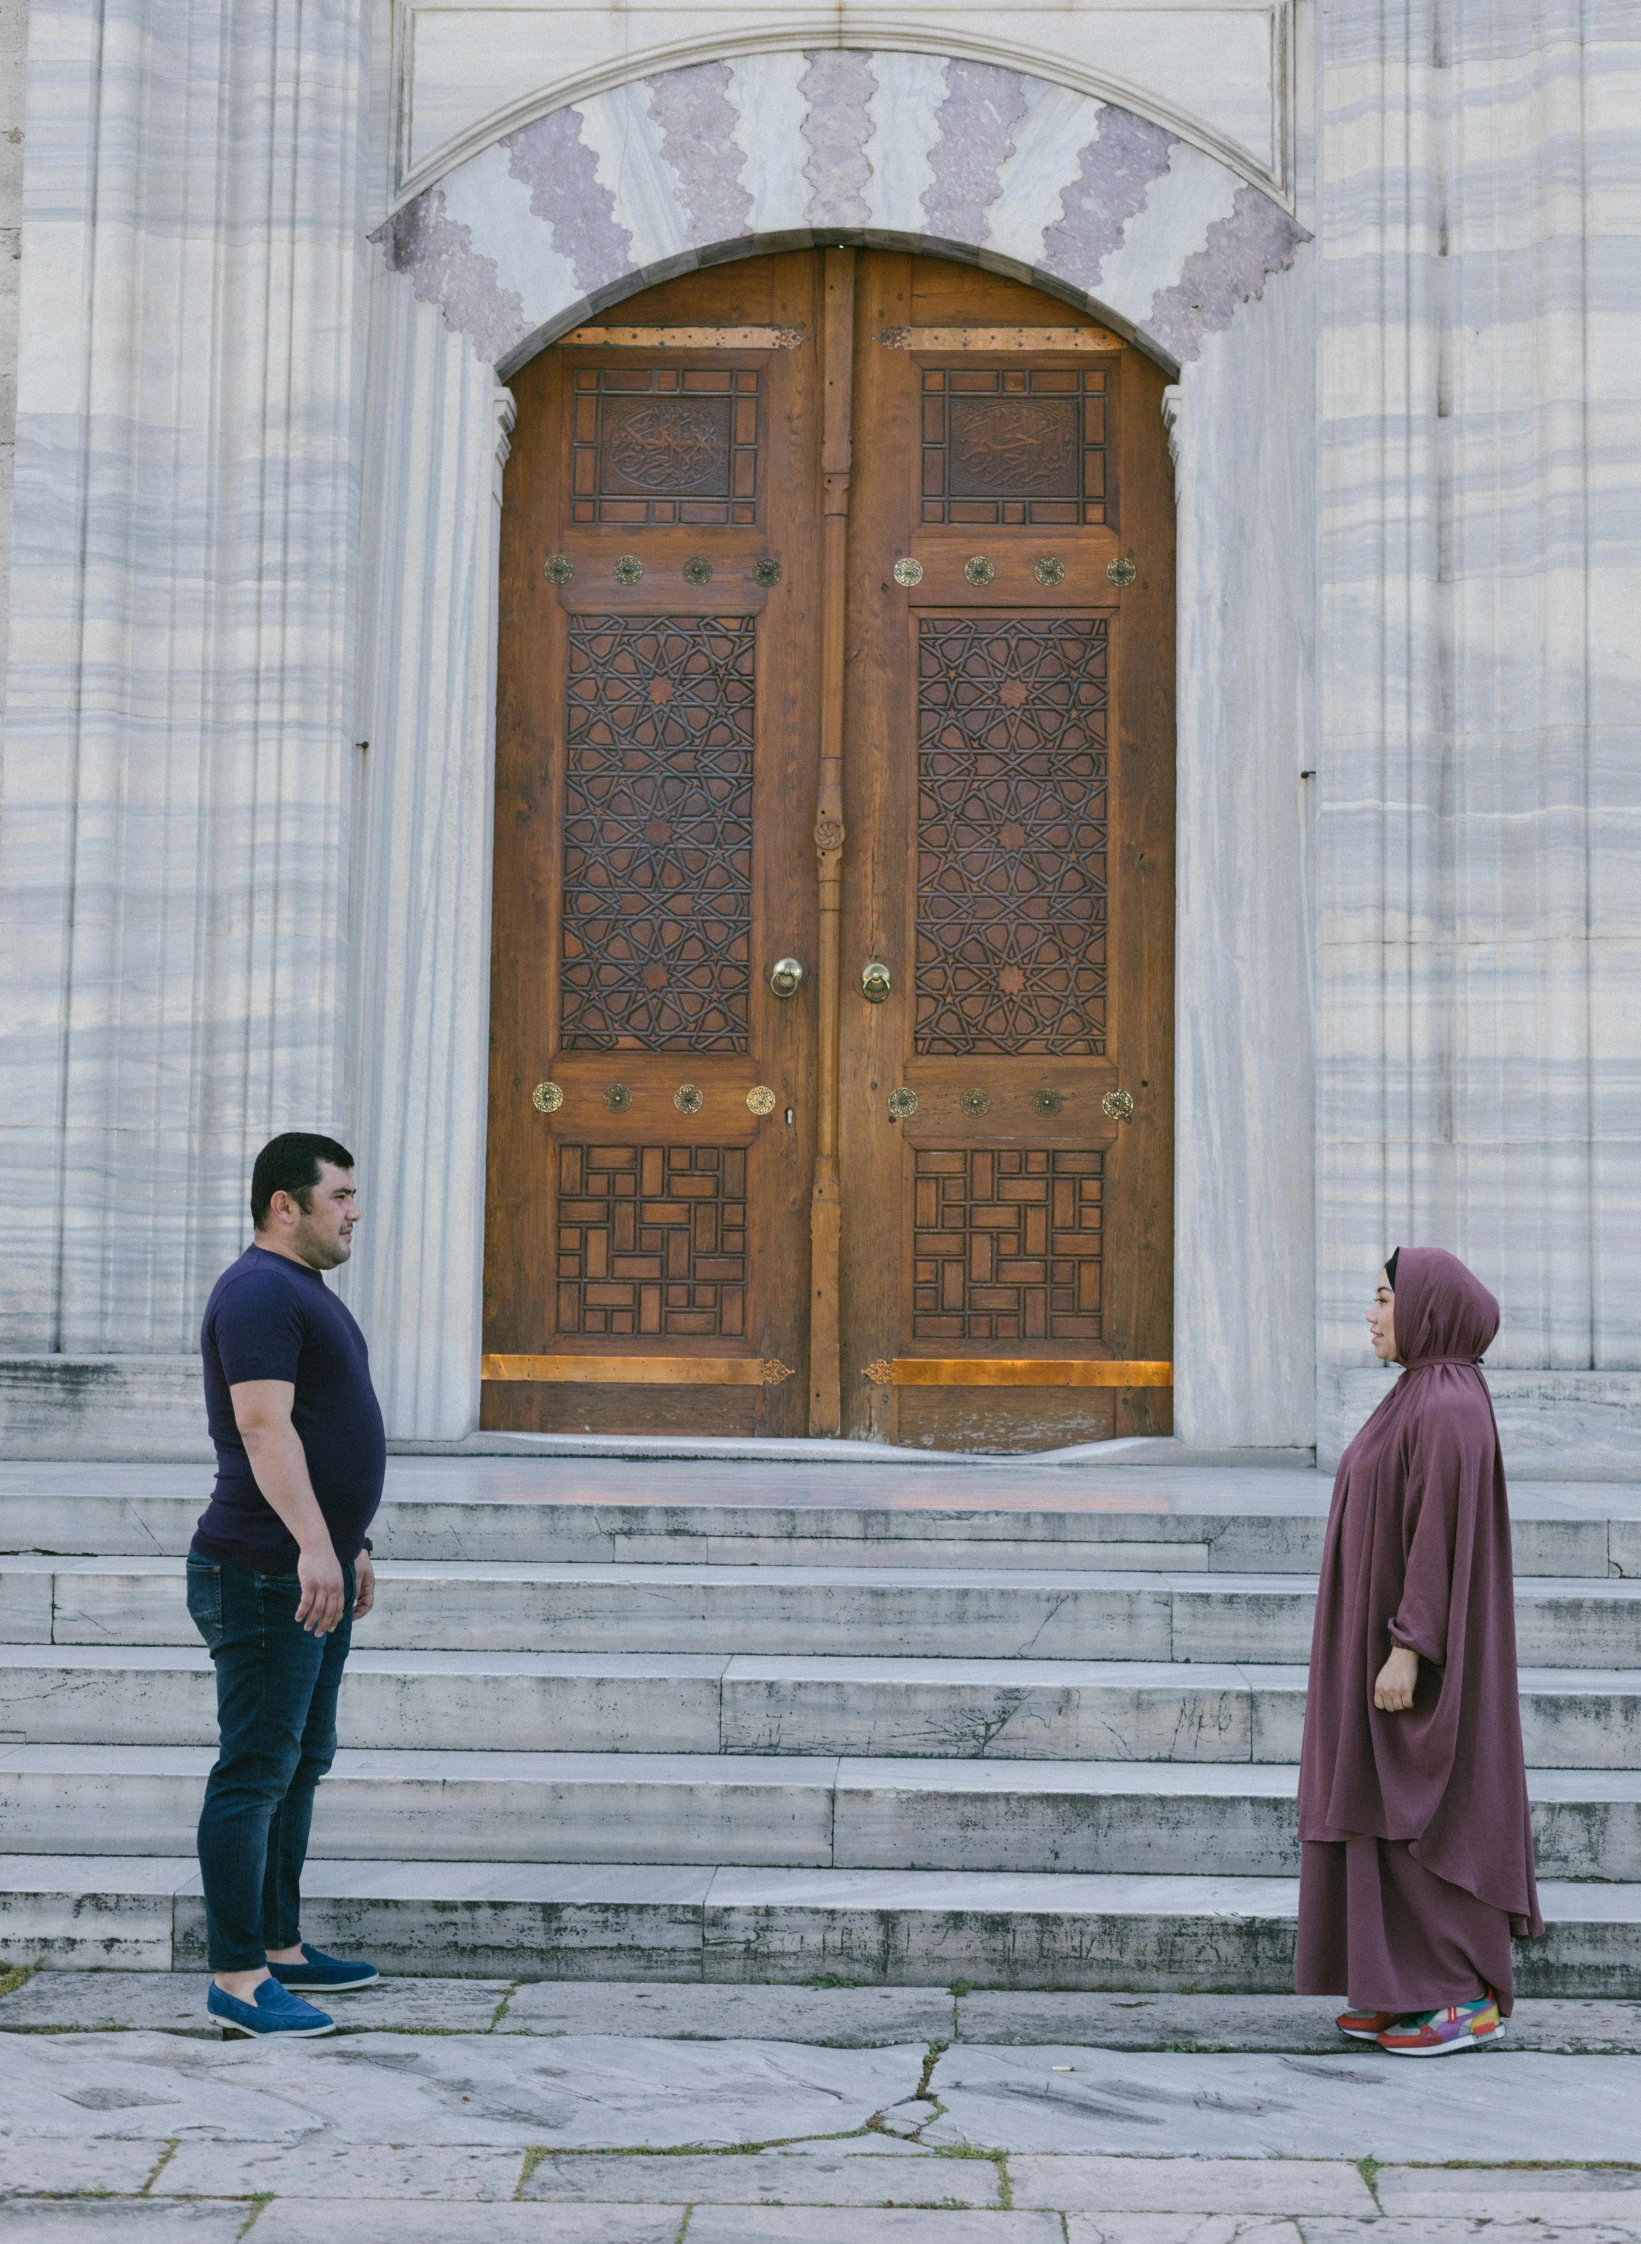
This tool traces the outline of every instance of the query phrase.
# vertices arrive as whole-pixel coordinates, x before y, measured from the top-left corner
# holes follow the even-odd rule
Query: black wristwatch
[[[365,1553],[373,1555],[373,1544],[368,1537],[362,1540],[361,1548]]]

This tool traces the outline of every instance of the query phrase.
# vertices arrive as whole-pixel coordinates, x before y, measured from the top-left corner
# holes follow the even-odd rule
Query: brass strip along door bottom
[[[481,1380],[503,1382],[749,1386],[774,1386],[793,1376],[792,1369],[774,1358],[693,1356],[673,1357],[485,1354],[481,1359]]]
[[[895,1359],[879,1359],[863,1369],[862,1376],[881,1386],[965,1386],[1097,1388],[1170,1387],[1174,1383],[1172,1362],[1095,1359]]]

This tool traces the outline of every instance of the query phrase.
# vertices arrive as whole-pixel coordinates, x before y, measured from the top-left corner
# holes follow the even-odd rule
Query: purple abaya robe
[[[1507,2014],[1514,1999],[1510,1939],[1540,1932],[1518,1701],[1510,1536],[1504,1473],[1488,1389],[1476,1362],[1498,1330],[1498,1302],[1459,1261],[1441,1250],[1402,1249],[1397,1263],[1393,1317],[1404,1373],[1344,1454],[1336,1477],[1315,1614],[1299,1786],[1301,1861],[1297,1983],[1300,1993],[1345,1994],[1353,2006],[1407,2013],[1471,1999],[1489,1985]],[[1374,1709],[1374,1682],[1395,1643],[1420,1654],[1415,1704],[1400,1715]]]

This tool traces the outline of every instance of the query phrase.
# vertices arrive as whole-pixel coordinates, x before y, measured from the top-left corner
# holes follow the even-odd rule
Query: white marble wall
[[[0,717],[4,710],[4,659],[8,618],[15,419],[28,15],[26,0],[15,0],[0,13]]]
[[[257,0],[37,0],[32,8],[7,738],[0,817],[0,1219],[8,1281],[0,1294],[0,1348],[86,1354],[183,1352],[194,1345],[203,1290],[249,1229],[243,1205],[250,1153],[274,1128],[339,1124],[339,1063],[349,907],[346,820],[356,784],[352,635],[359,470],[362,247],[359,147],[365,59],[360,6],[340,0],[300,8]]]
[[[1291,179],[1295,140],[1291,107],[1296,0],[1012,0],[898,0],[890,13],[873,0],[645,0],[543,0],[498,11],[489,0],[399,0],[395,113],[396,190],[413,193],[502,135],[552,107],[703,59],[830,48],[899,50],[1016,68],[1096,96],[1134,103],[1279,188]]]
[[[1637,652],[1639,24],[1627,0],[1329,0],[1313,71],[1298,10],[1297,215],[1167,122],[1033,72],[929,51],[773,50],[630,79],[513,126],[391,217],[396,50],[378,0],[33,0],[8,738],[0,789],[0,1353],[61,1364],[116,1446],[140,1404],[144,1359],[173,1411],[204,1290],[241,1239],[248,1156],[272,1128],[314,1121],[356,1137],[373,1214],[346,1284],[370,1331],[395,1431],[446,1438],[474,1423],[481,1249],[499,369],[650,278],[740,246],[839,237],[955,249],[1095,307],[1181,371],[1179,1426],[1196,1442],[1334,1447],[1380,1392],[1353,1325],[1358,1298],[1397,1241],[1453,1244],[1504,1298],[1502,1416],[1534,1464],[1619,1468],[1641,1445]]]
[[[1501,1297],[1504,1324],[1492,1362],[1558,1376],[1519,1382],[1521,1407],[1567,1444],[1641,1460],[1640,1379],[1641,1302],[1641,654],[1633,622],[1641,589],[1641,272],[1637,265],[1641,18],[1627,0],[1338,0],[1323,12],[1318,223],[1322,249],[1320,795],[1322,1442],[1333,1449],[1383,1387],[1363,1363],[1358,1317],[1377,1262],[1396,1243],[1444,1243],[1467,1258]]]

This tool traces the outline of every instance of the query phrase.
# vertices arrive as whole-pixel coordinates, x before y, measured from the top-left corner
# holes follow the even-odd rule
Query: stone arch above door
[[[752,55],[661,72],[539,116],[461,164],[395,214],[377,234],[392,265],[504,374],[585,315],[673,273],[749,251],[840,239],[964,256],[1097,309],[1170,367],[1186,365],[1290,264],[1307,235],[1283,206],[1215,157],[1133,111],[1010,68],[911,52],[827,51]]]

